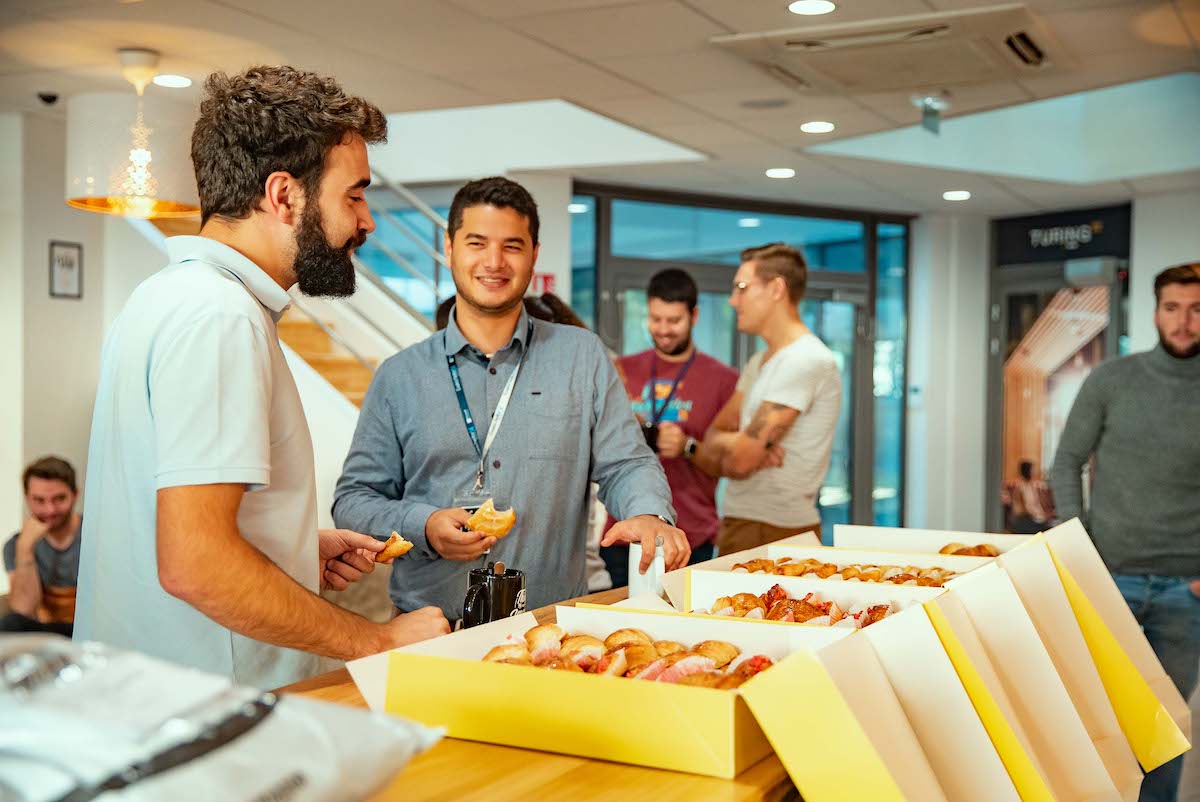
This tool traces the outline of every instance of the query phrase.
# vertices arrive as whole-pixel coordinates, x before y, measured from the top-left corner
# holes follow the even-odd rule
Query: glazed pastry
[[[631,644],[640,643],[648,645],[652,645],[653,641],[646,633],[637,629],[628,628],[618,630],[609,635],[604,641],[605,649],[609,651]]]
[[[529,651],[523,645],[513,644],[506,644],[494,647],[483,657],[483,661],[492,662],[504,662],[528,664],[532,663]]]
[[[624,675],[628,669],[628,663],[625,654],[625,650],[621,649],[603,656],[600,660],[594,667],[594,673],[620,677]]]
[[[535,665],[540,665],[558,656],[561,646],[561,641],[565,633],[561,628],[554,624],[547,624],[531,628],[525,635],[525,640],[529,650],[532,661]]]
[[[686,647],[680,643],[672,641],[656,641],[653,645],[660,657],[665,657],[673,654],[687,651]]]
[[[384,549],[374,555],[374,562],[379,563],[394,559],[402,556],[413,548],[414,544],[406,540],[396,532],[394,530],[385,544]]]
[[[545,668],[581,673],[585,670],[574,661],[564,657],[558,656],[541,665]]]
[[[626,658],[628,667],[626,673],[632,672],[652,663],[659,659],[657,651],[651,644],[643,643],[633,643],[622,648]]]
[[[740,650],[735,646],[726,642],[713,640],[708,640],[700,643],[693,647],[692,652],[711,659],[716,669],[724,668],[740,654]]]
[[[669,664],[657,677],[657,682],[675,683],[688,676],[698,673],[709,671],[715,668],[714,660],[709,657],[695,653],[677,653],[663,659]]]
[[[597,638],[587,635],[573,635],[565,638],[562,642],[560,656],[572,660],[586,671],[600,659],[605,651],[603,643]]]

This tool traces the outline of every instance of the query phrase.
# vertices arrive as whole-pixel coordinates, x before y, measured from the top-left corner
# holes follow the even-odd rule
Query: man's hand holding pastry
[[[426,538],[431,548],[445,559],[460,561],[472,561],[484,554],[495,544],[497,539],[478,532],[464,530],[472,514],[462,508],[440,510],[432,514],[427,521],[425,529]]]

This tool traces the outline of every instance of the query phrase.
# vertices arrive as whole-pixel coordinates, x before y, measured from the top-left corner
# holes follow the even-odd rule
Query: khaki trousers
[[[739,518],[727,517],[722,520],[717,539],[719,556],[725,556],[732,553],[742,551],[806,532],[812,532],[820,538],[821,523],[798,527],[777,527],[761,522]]]

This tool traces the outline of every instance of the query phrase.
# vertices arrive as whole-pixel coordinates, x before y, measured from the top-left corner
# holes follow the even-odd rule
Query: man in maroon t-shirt
[[[676,526],[686,532],[692,551],[691,564],[711,559],[720,522],[716,509],[715,494],[718,480],[700,471],[689,459],[717,414],[735,392],[738,371],[695,349],[691,334],[698,317],[698,289],[693,279],[684,270],[666,269],[653,276],[648,287],[648,326],[655,348],[618,359],[618,369],[649,444],[657,450],[671,488],[673,505],[678,515]],[[620,544],[599,549],[616,588],[628,584],[628,545]]]

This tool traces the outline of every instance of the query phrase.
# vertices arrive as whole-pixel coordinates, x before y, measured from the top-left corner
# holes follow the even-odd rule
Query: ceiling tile
[[[1134,6],[1122,6],[1053,12],[1043,15],[1043,19],[1050,25],[1059,41],[1076,57],[1087,57],[1095,54],[1161,47],[1188,49],[1193,46],[1171,2],[1149,2]]]
[[[945,114],[949,117],[1028,102],[1035,99],[1030,91],[1016,81],[1001,81],[984,84],[956,86],[950,90],[950,110]],[[855,96],[859,102],[899,125],[909,125],[919,123],[922,115],[911,99],[916,89],[909,91],[859,94]]]
[[[456,82],[419,74],[400,66],[364,60],[359,55],[335,47],[313,52],[306,59],[293,62],[297,67],[336,77],[347,91],[360,95],[376,105],[386,114],[487,104],[497,102],[496,98]]]
[[[631,4],[631,0],[507,0],[500,2],[493,0],[453,0],[453,5],[483,17],[503,21],[532,15],[558,11],[587,9]]]
[[[700,112],[661,96],[649,93],[642,93],[637,95],[606,99],[590,98],[586,104],[591,110],[635,127],[643,128],[647,126],[667,125],[700,124],[708,121],[712,118]]]
[[[591,101],[631,96],[641,91],[640,87],[605,71],[583,63],[568,63],[551,68],[508,72],[479,72],[470,81],[470,87],[506,101],[552,98],[561,98],[586,104]]]
[[[677,2],[657,2],[653,3],[574,11],[562,11],[523,18],[520,27],[528,35],[581,57],[589,59],[613,59],[627,56],[654,55],[698,50],[706,46],[709,37],[726,32],[704,16]]]
[[[838,25],[848,23],[902,16],[931,13],[929,5],[921,0],[843,0],[831,14],[815,16],[800,16],[788,11],[788,0],[758,0],[754,3],[743,0],[689,0],[691,5],[738,33],[745,33]]]
[[[1052,75],[1021,79],[1018,83],[1039,98],[1053,97],[1132,82],[1188,70],[1200,70],[1200,53],[1170,48],[1158,48],[1140,51],[1133,55],[1129,52],[1101,54],[1082,59],[1077,67],[1068,72]]]
[[[763,141],[759,136],[730,124],[718,121],[705,122],[707,123],[681,125],[655,126],[654,131],[656,135],[683,145],[703,150],[717,146],[732,145],[759,144]]]
[[[1170,175],[1151,176],[1129,180],[1137,194],[1149,194],[1200,189],[1200,170],[1192,170]]]
[[[1056,183],[1007,178],[993,177],[995,183],[1032,202],[1038,211],[1043,211],[1103,205],[1127,201],[1131,195],[1130,189],[1124,182],[1116,181],[1085,185]]]
[[[719,50],[711,47],[704,50],[662,55],[631,57],[613,60],[599,60],[599,64],[657,92],[672,94],[691,91],[733,89],[757,90],[774,88],[778,84],[761,70],[741,59]]]

